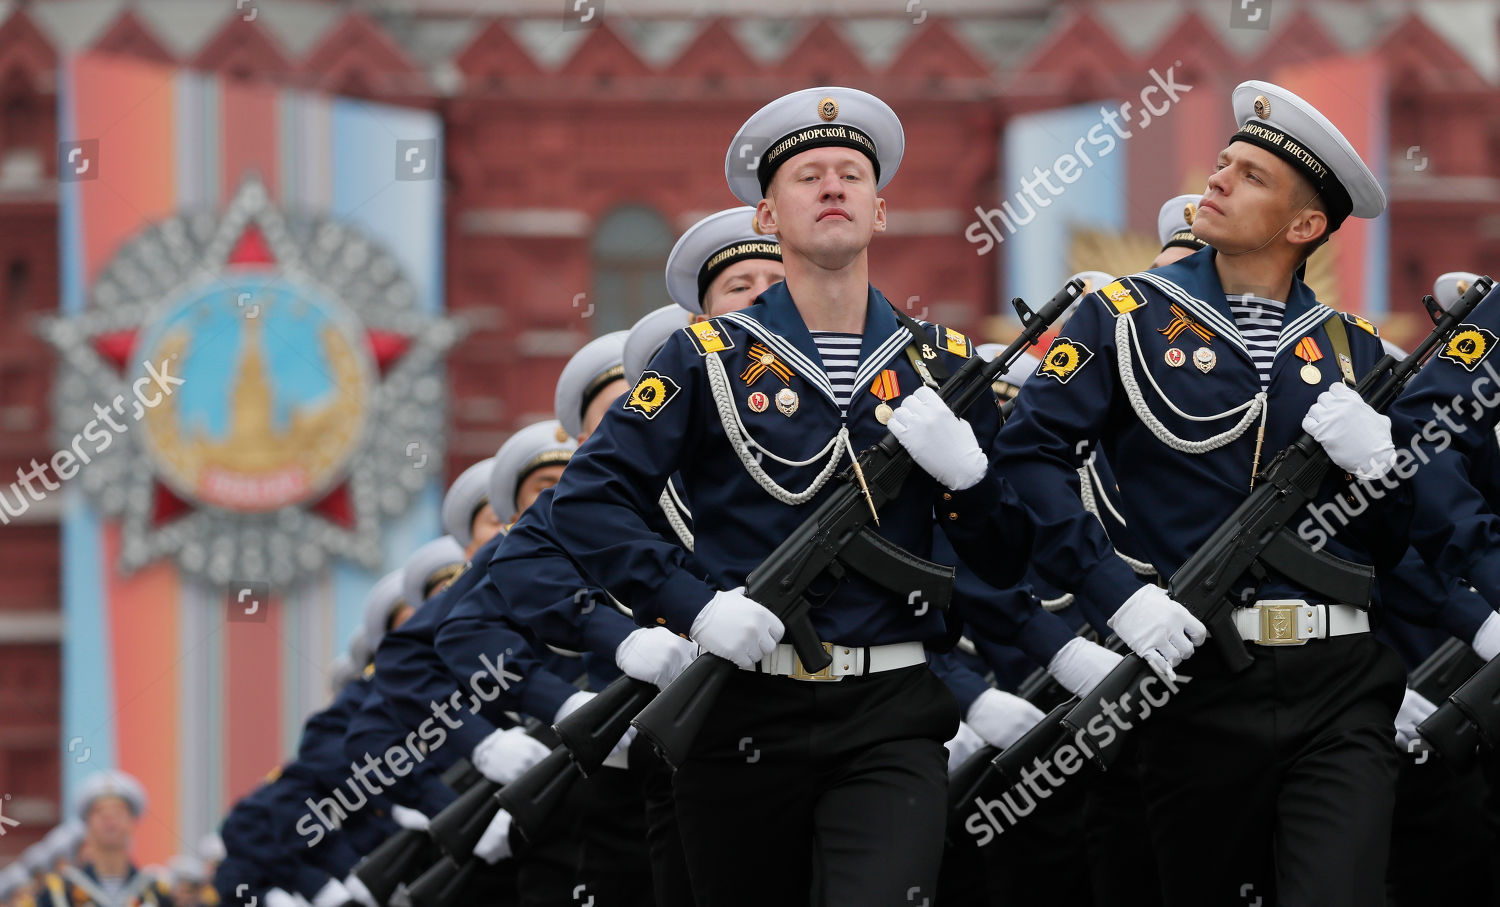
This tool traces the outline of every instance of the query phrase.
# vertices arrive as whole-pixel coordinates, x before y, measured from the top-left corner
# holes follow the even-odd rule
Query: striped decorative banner
[[[71,334],[53,333],[68,368],[94,375],[114,354],[125,378],[171,337],[172,293],[163,295],[157,316],[123,330],[99,326],[103,295],[143,237],[172,220],[194,232],[194,216],[238,231],[225,258],[194,263],[223,271],[226,288],[252,274],[268,311],[260,321],[230,318],[229,338],[207,337],[202,314],[236,295],[213,285],[181,294],[182,311],[195,313],[196,368],[170,404],[185,446],[220,445],[219,437],[260,417],[269,431],[289,431],[319,402],[308,395],[358,388],[372,407],[390,395],[368,392],[392,373],[439,388],[432,418],[442,425],[441,351],[453,340],[372,323],[371,311],[415,310],[429,327],[442,324],[441,121],[429,113],[229,81],[123,58],[85,54],[62,67],[60,134],[65,139],[60,187],[62,290],[59,321],[83,326]],[[238,581],[248,576],[241,544],[214,546],[194,532],[173,541],[170,520],[211,510],[220,527],[261,516],[208,505],[163,475],[148,480],[147,433],[172,424],[149,412],[115,438],[123,453],[100,454],[64,492],[63,559],[64,665],[63,776],[67,796],[93,770],[116,766],[140,778],[151,800],[137,839],[137,860],[152,863],[192,848],[229,805],[295,750],[300,723],[327,700],[326,667],[357,626],[363,596],[375,578],[437,532],[441,435],[421,441],[433,462],[412,479],[400,438],[381,437],[386,421],[373,412],[352,420],[358,448],[343,467],[289,505],[329,548],[326,557],[284,551],[291,573],[237,620],[225,569]],[[306,242],[278,244],[276,224],[293,234],[310,224],[325,226],[307,235],[326,239],[330,223],[350,248],[370,257],[349,267],[349,281],[390,272],[405,295],[382,308],[340,292],[318,269]],[[345,331],[352,379],[320,391],[333,360],[319,362],[301,378],[284,327],[311,312],[326,319],[315,336],[330,345]],[[203,406],[209,351],[237,365],[222,406]],[[88,418],[60,405],[57,434],[65,443]],[[393,520],[380,508],[380,496],[400,483],[402,513]],[[290,476],[306,476],[310,454],[283,450]],[[266,412],[241,412],[252,400],[265,387]],[[149,507],[151,520],[124,517],[136,506]]]

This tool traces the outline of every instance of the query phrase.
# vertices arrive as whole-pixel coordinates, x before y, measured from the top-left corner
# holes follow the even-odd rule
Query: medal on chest
[[[882,401],[875,407],[875,416],[878,422],[883,425],[888,424],[894,413],[890,402],[901,395],[897,374],[893,369],[886,369],[880,373],[870,387],[870,392]]]
[[[1321,359],[1323,355],[1315,339],[1309,336],[1299,340],[1295,348],[1296,356],[1305,361],[1299,372],[1302,381],[1310,385],[1315,385],[1320,383],[1322,379],[1321,369],[1314,363]]]

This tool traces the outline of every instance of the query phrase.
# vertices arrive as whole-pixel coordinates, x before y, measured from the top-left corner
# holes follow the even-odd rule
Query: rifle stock
[[[862,453],[858,459],[870,494],[869,502],[853,478],[853,469],[845,470],[840,486],[826,496],[818,508],[747,577],[745,594],[779,617],[803,667],[812,673],[827,667],[831,660],[818,639],[811,621],[811,607],[803,595],[812,582],[827,571],[871,520],[870,501],[876,509],[899,494],[914,461],[889,432],[879,443]],[[725,683],[736,669],[730,661],[704,653],[643,709],[632,722],[674,770],[683,763]],[[1038,311],[1030,310],[1019,298],[1013,301],[1024,325],[1021,335],[990,363],[975,355],[965,362],[940,389],[940,396],[956,412],[962,413],[991,388],[994,377],[1004,373],[1082,293],[1083,282],[1073,279]]]
[[[587,776],[598,770],[615,746],[628,730],[631,720],[659,693],[655,685],[622,675],[597,695],[552,727],[582,773]]]
[[[411,907],[443,907],[463,903],[461,896],[480,869],[480,860],[470,855],[461,862],[450,855],[445,855],[424,873],[405,891]]]
[[[561,745],[512,783],[502,788],[494,798],[497,808],[511,813],[513,829],[519,829],[524,836],[534,842],[550,820],[557,815],[573,784],[583,777],[582,771],[567,749]]]
[[[1475,763],[1480,743],[1491,749],[1500,748],[1500,656],[1486,663],[1446,699],[1435,712],[1418,725],[1418,735],[1458,770],[1465,770]]]
[[[353,871],[378,903],[385,904],[391,900],[401,883],[414,876],[417,867],[429,864],[434,856],[428,833],[412,829],[401,829],[381,843],[357,864]],[[462,791],[472,786],[481,776],[467,759],[461,759],[442,774],[442,781],[455,790]]]

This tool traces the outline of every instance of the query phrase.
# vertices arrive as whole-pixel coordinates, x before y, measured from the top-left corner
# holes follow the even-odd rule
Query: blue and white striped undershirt
[[[835,401],[839,407],[841,417],[846,417],[854,389],[854,376],[858,369],[862,335],[838,332],[812,331],[812,335],[834,394]]]
[[[1250,294],[1226,296],[1238,330],[1257,369],[1263,391],[1268,389],[1278,341],[1285,313],[1285,303]]]

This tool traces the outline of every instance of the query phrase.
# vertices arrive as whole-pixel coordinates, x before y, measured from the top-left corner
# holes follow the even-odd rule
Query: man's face
[[[867,157],[852,149],[836,147],[810,149],[792,157],[779,167],[758,207],[757,218],[762,231],[776,234],[785,253],[791,252],[826,270],[841,270],[866,250],[874,234],[885,230],[885,201],[877,196],[873,166]]]
[[[500,531],[501,523],[491,506],[486,502],[475,514],[471,522],[472,541],[465,549],[466,558],[471,558],[477,550],[494,537]]]
[[[1154,269],[1168,265],[1187,257],[1192,254],[1195,250],[1180,245],[1166,248],[1161,251],[1152,262],[1149,269]]]
[[[88,838],[96,849],[111,851],[129,850],[136,820],[125,800],[115,796],[104,796],[95,800],[90,809],[86,821]]]
[[[584,443],[598,427],[609,407],[629,388],[624,379],[620,378],[607,384],[596,393],[585,409],[582,420],[582,431],[577,439],[580,445]]]
[[[772,285],[785,279],[785,268],[780,261],[753,258],[740,261],[721,272],[710,284],[705,293],[703,301],[704,316],[695,320],[741,310],[752,304],[757,297]]]
[[[396,609],[392,614],[389,624],[388,630],[394,630],[398,628],[408,620],[414,613],[415,609],[410,605],[403,602]]]
[[[516,494],[517,519],[521,516],[535,500],[541,492],[556,485],[564,472],[564,464],[553,464],[533,470],[522,482]]]
[[[197,907],[201,904],[200,895],[200,887],[195,883],[187,881],[178,881],[173,888],[173,900],[175,907]]]
[[[1219,154],[1216,170],[1210,177],[1192,226],[1194,234],[1219,249],[1222,255],[1253,251],[1267,246],[1279,239],[1290,242],[1316,239],[1326,227],[1326,215],[1310,206],[1315,193],[1309,182],[1288,163],[1267,150],[1243,141],[1232,143]]]

